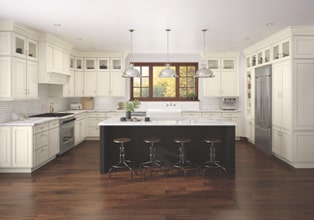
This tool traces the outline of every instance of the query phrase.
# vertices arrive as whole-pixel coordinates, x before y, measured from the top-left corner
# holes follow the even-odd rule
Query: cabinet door
[[[10,57],[0,57],[0,97],[10,97],[11,95],[11,61]]]
[[[75,123],[74,131],[74,135],[75,145],[79,144],[81,141],[80,128],[81,120],[76,120]]]
[[[93,96],[97,95],[97,72],[84,72],[84,95],[87,96]]]
[[[24,36],[14,33],[12,35],[13,40],[12,41],[12,54],[17,57],[24,58],[25,60],[26,56],[26,38]]]
[[[282,95],[283,97],[282,88],[282,65],[280,64],[276,64],[272,66],[272,124],[276,126],[281,126],[282,122]]]
[[[84,119],[82,119],[81,122],[80,129],[81,139],[84,140],[85,140],[86,136],[87,138],[88,130],[88,119],[86,118]]]
[[[125,79],[121,77],[122,73],[120,72],[111,72],[110,77],[110,96],[125,96]]]
[[[0,55],[7,55],[7,56],[11,55],[11,36],[10,32],[0,32]]]
[[[75,71],[74,78],[74,85],[75,83],[74,87],[75,91],[74,89],[74,95],[77,96],[84,96],[84,73],[81,71]]]
[[[38,97],[38,65],[36,62],[28,61],[27,62],[27,84],[26,82],[27,88],[27,96],[30,97]]]
[[[221,75],[219,71],[213,71],[213,72],[215,76],[214,78],[205,78],[201,80],[203,80],[203,84],[204,96],[220,96],[220,75]]]
[[[13,97],[17,98],[26,97],[27,92],[26,83],[27,82],[26,75],[26,60],[21,58],[12,58],[12,93]]]
[[[0,167],[10,167],[11,165],[11,134],[10,127],[0,127]]]
[[[37,42],[30,39],[27,39],[27,52],[26,50],[27,54],[26,55],[28,60],[37,61],[38,57],[38,44]]]
[[[222,71],[221,74],[221,93],[220,91],[221,96],[238,96],[238,80],[237,73],[234,71]]]
[[[12,127],[12,167],[20,167],[18,168],[32,167],[33,165],[33,140],[32,127],[20,126],[16,127]]]
[[[274,127],[272,129],[272,152],[276,154],[277,155],[281,156],[281,148],[282,142],[281,144],[282,139],[281,137],[280,130]]]
[[[292,96],[291,92],[292,88],[292,82],[291,63],[292,62],[288,61],[282,63],[282,95],[283,93],[282,100],[282,124],[282,128],[289,129],[293,128],[292,127],[292,115],[291,111],[292,107],[292,100],[291,102]]]
[[[292,161],[292,150],[291,141],[290,137],[291,137],[290,133],[283,130],[281,132],[282,143],[281,150],[281,156],[287,160],[290,161]]]
[[[110,84],[110,73],[108,72],[97,72],[97,95],[100,96],[109,96]]]
[[[48,152],[49,158],[53,157],[59,153],[60,151],[60,135],[59,131],[60,132],[59,128],[49,129],[49,137],[48,144],[49,142]]]

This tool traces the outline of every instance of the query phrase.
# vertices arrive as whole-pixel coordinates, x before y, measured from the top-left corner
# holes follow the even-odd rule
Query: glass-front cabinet
[[[109,58],[98,58],[97,61],[97,70],[100,71],[108,71],[109,69]]]
[[[235,66],[235,59],[223,58],[222,61],[222,70],[226,70],[225,71],[229,70],[234,71],[236,67]]]
[[[75,60],[75,70],[83,70],[83,58],[76,57]]]
[[[123,68],[122,63],[122,59],[120,58],[111,58],[111,62],[110,67],[111,67],[111,71],[121,71]]]
[[[216,70],[220,69],[220,58],[211,58],[207,60],[207,62],[208,68],[212,70]]]
[[[96,58],[85,58],[85,63],[84,68],[85,66],[85,71],[95,71],[96,69]]]
[[[38,57],[38,43],[35,41],[27,38],[21,35],[14,33],[12,35],[12,41],[13,45],[12,47],[13,49],[12,54],[17,57],[23,58],[27,58],[29,60],[37,61]]]
[[[272,57],[274,61],[277,60],[285,58],[290,56],[291,52],[290,41],[290,39],[286,39],[288,40],[285,40],[273,45],[272,48]]]

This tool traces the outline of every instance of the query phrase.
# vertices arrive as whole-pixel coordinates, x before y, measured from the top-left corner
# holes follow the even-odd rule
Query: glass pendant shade
[[[159,73],[159,77],[162,78],[171,78],[178,77],[176,73],[173,69],[170,68],[170,63],[168,62],[169,50],[169,32],[171,31],[170,29],[166,29],[167,35],[167,50],[166,63],[166,67]]]
[[[202,30],[204,37],[204,59],[200,69],[199,68],[194,77],[197,78],[210,78],[214,77],[214,75],[212,71],[208,68],[207,67],[205,57],[205,33],[207,30],[208,29],[204,29]]]
[[[130,63],[129,68],[126,69],[123,73],[122,77],[126,78],[139,77],[140,77],[140,72],[136,69],[134,68],[134,64],[132,63]]]
[[[131,34],[131,40],[130,44],[131,46],[130,59],[130,63],[128,68],[123,72],[122,77],[127,78],[139,77],[141,76],[139,71],[138,70],[134,68],[134,65],[132,61],[133,44],[132,39],[132,34],[134,31],[134,29],[129,29],[129,31]]]

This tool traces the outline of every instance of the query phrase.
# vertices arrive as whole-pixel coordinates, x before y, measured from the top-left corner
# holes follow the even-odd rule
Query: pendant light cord
[[[130,51],[131,49],[130,54],[131,52],[130,57],[130,64],[133,64],[133,33],[134,29],[129,29],[130,34],[131,32],[130,44],[131,46]]]
[[[166,60],[166,64],[169,64],[169,32],[172,30],[170,29],[166,29],[167,33],[167,49]]]
[[[203,33],[203,38],[204,48],[203,61],[204,65],[206,63],[205,56],[205,43],[206,41],[205,40],[206,36],[205,38],[205,34],[207,30],[208,29],[202,29]]]

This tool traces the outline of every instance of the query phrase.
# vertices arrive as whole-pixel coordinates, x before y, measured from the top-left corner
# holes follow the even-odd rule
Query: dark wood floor
[[[86,141],[74,149],[53,161],[32,174],[0,174],[0,219],[114,219],[147,219],[151,220],[190,219],[244,219],[314,219],[314,169],[294,169],[274,158],[268,157],[257,151],[252,145],[237,142],[236,147],[236,178],[221,178],[214,172],[208,173],[214,177],[204,179],[196,175],[185,178],[180,176],[171,176],[167,179],[160,173],[145,181],[137,175],[134,180],[130,180],[128,172],[113,173],[113,180],[109,180],[107,175],[100,175],[99,170],[99,164],[98,141]]]

